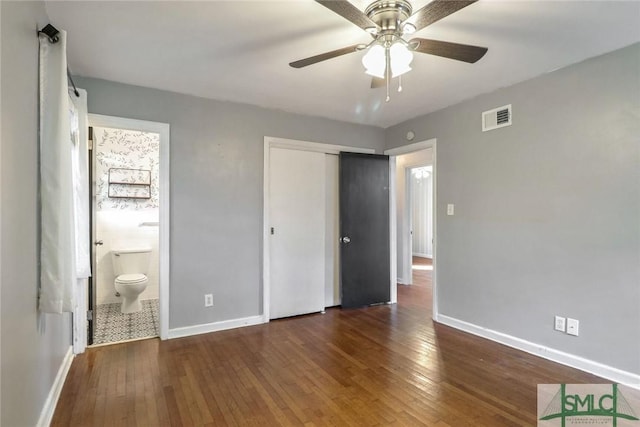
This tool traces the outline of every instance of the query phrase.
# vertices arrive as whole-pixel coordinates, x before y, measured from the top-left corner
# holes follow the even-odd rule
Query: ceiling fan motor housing
[[[407,0],[378,0],[369,5],[365,10],[365,14],[375,23],[381,28],[377,35],[392,35],[400,37],[402,33],[401,23],[411,16],[412,12],[412,6]]]

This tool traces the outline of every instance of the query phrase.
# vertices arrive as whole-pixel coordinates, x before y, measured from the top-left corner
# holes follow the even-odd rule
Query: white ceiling
[[[49,0],[47,9],[52,25],[68,31],[68,58],[70,70],[76,74],[221,100],[229,100],[293,112],[385,127],[533,77],[600,54],[640,41],[640,1],[500,1],[482,0],[418,32],[415,36],[489,47],[487,55],[474,65],[417,53],[410,72],[403,77],[404,92],[392,93],[391,102],[384,103],[385,89],[370,89],[370,78],[364,74],[360,53],[354,53],[301,69],[288,67],[289,62],[327,51],[371,40],[369,34],[312,0],[267,1],[140,1],[126,2],[74,1],[66,2]],[[414,12],[428,0],[414,0]],[[355,5],[364,10],[367,1],[353,0]]]

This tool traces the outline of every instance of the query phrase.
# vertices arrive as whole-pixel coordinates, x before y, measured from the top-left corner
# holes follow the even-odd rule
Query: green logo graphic
[[[611,394],[599,394],[595,393],[587,394],[567,394],[566,388],[566,384],[561,384],[559,390],[554,396],[542,415],[540,421],[556,419],[561,419],[561,427],[565,427],[567,418],[576,417],[604,417],[611,418],[614,427],[616,427],[618,419],[623,419],[635,421],[639,420],[628,402],[618,388],[618,384],[612,384],[612,389]]]

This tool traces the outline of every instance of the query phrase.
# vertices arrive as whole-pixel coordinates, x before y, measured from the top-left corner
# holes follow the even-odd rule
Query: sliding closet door
[[[272,319],[322,311],[324,307],[325,293],[325,154],[298,150],[271,148],[270,153],[269,179],[270,205],[269,243],[270,247],[270,318]]]

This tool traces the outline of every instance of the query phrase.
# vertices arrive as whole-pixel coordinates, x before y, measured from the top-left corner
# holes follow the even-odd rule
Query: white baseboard
[[[57,403],[59,398],[66,378],[72,363],[74,357],[73,348],[71,345],[67,351],[50,390],[36,425],[38,427],[48,427],[52,420]]]
[[[640,389],[640,375],[622,370],[587,359],[515,337],[447,316],[439,314],[436,321],[451,327],[488,339],[525,352],[571,367],[596,375],[601,377],[636,389]]]
[[[432,259],[432,254],[420,253],[413,253],[412,256],[424,258]]]
[[[184,337],[206,333],[219,331],[266,323],[264,316],[260,315],[258,316],[254,316],[211,323],[191,326],[178,328],[170,329],[168,335],[168,339]]]

